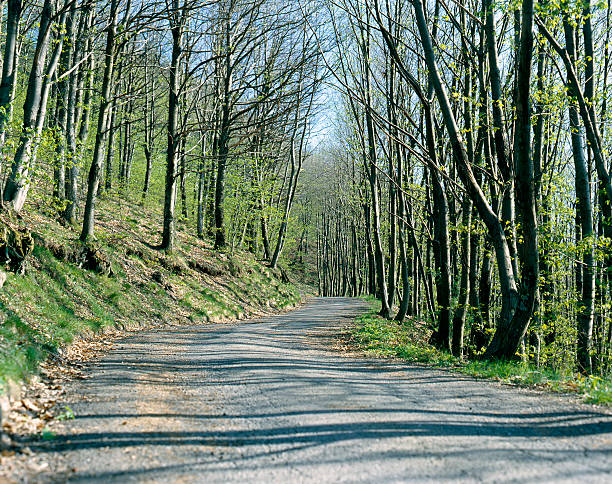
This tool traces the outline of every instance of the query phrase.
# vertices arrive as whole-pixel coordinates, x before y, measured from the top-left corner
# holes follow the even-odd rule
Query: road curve
[[[568,397],[550,396],[427,368],[379,360],[346,357],[329,349],[329,331],[366,309],[362,301],[345,298],[317,298],[293,312],[258,320],[227,325],[205,325],[146,331],[119,341],[114,350],[86,370],[87,379],[70,385],[67,400],[77,417],[61,424],[56,438],[39,444],[34,450],[47,457],[51,469],[43,478],[53,482],[168,482],[195,483],[454,482],[612,482],[612,415],[595,407],[572,403]]]

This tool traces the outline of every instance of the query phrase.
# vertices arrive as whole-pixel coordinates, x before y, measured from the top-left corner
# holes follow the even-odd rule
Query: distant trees
[[[371,293],[379,298],[384,316],[390,315],[395,296],[399,298],[396,320],[411,315],[430,318],[433,328],[432,343],[457,355],[465,353],[493,358],[523,358],[558,366],[573,358],[581,371],[609,371],[612,339],[609,309],[610,178],[604,152],[609,139],[602,129],[608,118],[610,55],[605,25],[610,24],[609,8],[570,0],[557,5],[526,0],[519,3],[482,1],[361,0],[329,3],[328,11],[334,31],[335,59],[328,61],[341,93],[340,130],[332,153],[341,171],[335,175],[344,189],[326,192],[332,200],[311,199],[320,210],[313,223],[318,243],[317,269],[320,289],[325,294]],[[363,251],[368,257],[346,257],[353,251]]]

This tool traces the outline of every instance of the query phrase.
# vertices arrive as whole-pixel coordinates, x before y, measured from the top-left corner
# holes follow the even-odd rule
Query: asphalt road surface
[[[120,340],[114,349],[87,371],[87,378],[68,387],[68,402],[77,418],[62,423],[56,438],[42,443],[34,450],[46,456],[50,466],[45,478],[54,482],[198,482],[202,483],[449,482],[612,482],[612,417],[608,411],[572,402],[571,398],[537,393],[431,369],[375,359],[347,357],[331,349],[330,333],[365,309],[363,301],[344,298],[317,298],[295,311],[273,317],[227,325],[208,325],[152,330]]]

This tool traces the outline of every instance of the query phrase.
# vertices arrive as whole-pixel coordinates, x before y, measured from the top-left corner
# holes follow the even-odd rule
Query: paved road
[[[336,482],[612,482],[612,417],[600,409],[571,403],[570,398],[538,394],[435,370],[370,359],[345,357],[328,349],[330,328],[342,324],[365,308],[360,300],[320,298],[293,312],[257,321],[229,325],[197,326],[145,332],[118,342],[115,349],[89,370],[87,379],[69,388],[69,404],[77,416],[59,429],[58,437],[36,449],[47,455],[53,472],[48,475],[54,482],[243,482],[247,483]]]

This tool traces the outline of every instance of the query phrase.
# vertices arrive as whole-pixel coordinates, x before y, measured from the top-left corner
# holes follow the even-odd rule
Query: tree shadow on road
[[[512,390],[496,384],[419,366],[362,358],[344,358],[323,349],[312,349],[301,336],[320,324],[312,307],[284,316],[233,326],[194,327],[157,331],[131,338],[91,368],[88,378],[73,390],[76,419],[51,441],[31,442],[31,448],[51,456],[59,453],[91,456],[97,450],[128,452],[140,456],[153,452],[177,462],[158,463],[137,461],[133,469],[119,471],[113,468],[69,476],[70,480],[119,480],[167,473],[171,475],[199,471],[213,474],[231,463],[234,470],[279,466],[290,461],[292,466],[333,465],[357,462],[406,460],[467,459],[477,468],[487,462],[546,462],[549,477],[577,457],[576,448],[581,447],[579,455],[607,459],[606,473],[612,470],[612,417],[607,412],[574,405],[533,392]],[[153,403],[165,398],[164,411],[140,410],[143,396]],[[77,395],[86,394],[93,403],[78,402]],[[588,446],[595,436],[604,443]],[[461,478],[449,470],[449,479]]]

